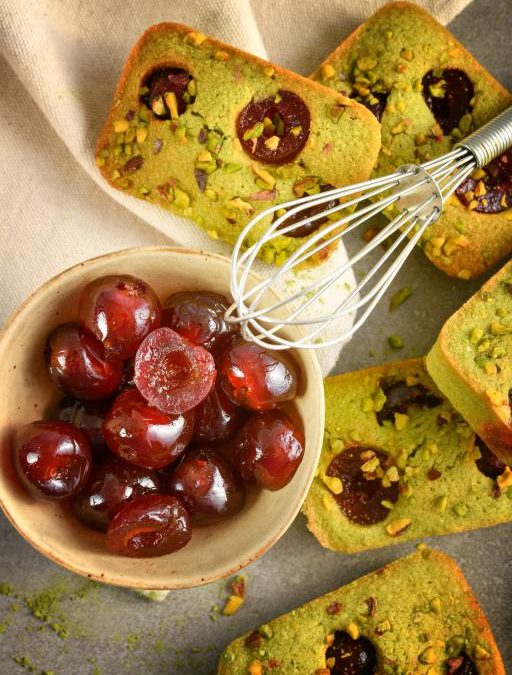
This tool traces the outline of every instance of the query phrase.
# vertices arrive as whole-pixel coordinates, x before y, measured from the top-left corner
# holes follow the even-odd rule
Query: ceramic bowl
[[[312,481],[321,449],[323,430],[323,386],[321,374],[314,353],[296,350],[293,355],[300,369],[299,393],[294,403],[303,421],[306,441],[304,458],[292,481],[281,491],[250,490],[245,508],[239,515],[214,525],[194,529],[191,542],[178,552],[157,558],[136,559],[114,555],[106,550],[103,535],[88,529],[76,520],[65,503],[33,499],[22,487],[16,475],[11,459],[12,438],[17,429],[28,422],[46,417],[62,395],[49,378],[43,352],[47,335],[57,324],[77,319],[77,301],[84,285],[97,277],[108,274],[131,274],[147,281],[162,300],[175,291],[204,289],[229,294],[230,261],[222,256],[182,248],[159,247],[126,250],[88,260],[61,273],[36,290],[19,308],[7,323],[0,338],[0,503],[7,517],[28,542],[51,560],[74,572],[109,584],[146,589],[171,589],[198,586],[233,573],[260,556],[284,534],[298,513]],[[298,334],[291,328],[288,337]]]

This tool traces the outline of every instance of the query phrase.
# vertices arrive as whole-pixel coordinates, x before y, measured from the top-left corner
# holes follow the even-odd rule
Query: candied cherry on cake
[[[69,323],[60,325],[51,332],[47,341],[45,353],[50,375],[57,385],[70,395],[81,400],[97,400],[107,398],[115,391],[121,381],[122,375],[122,364],[107,361],[102,343],[82,327],[76,324]]]
[[[112,404],[112,400],[110,399],[99,401],[80,401],[67,397],[59,402],[55,411],[55,416],[62,421],[68,422],[84,433],[90,443],[91,449],[96,456],[101,456],[105,450],[105,441],[103,431],[103,422]]]
[[[268,351],[255,343],[249,342],[239,336],[233,336],[223,347],[218,356],[217,365],[220,386],[224,392],[234,403],[253,411],[261,411],[273,409],[283,402],[293,399],[297,390],[298,377],[295,365],[287,356],[282,353]]]
[[[192,437],[194,421],[194,411],[176,415],[165,413],[149,404],[136,388],[122,393],[116,398],[104,422],[104,434],[107,445],[115,455],[132,464],[151,469],[163,468],[175,460],[182,454]]]
[[[91,477],[83,490],[71,500],[71,507],[73,512],[80,521],[90,528],[101,531],[106,531],[110,520],[124,503],[133,498],[146,494],[160,492],[160,480],[154,471],[133,465],[114,457],[108,457],[100,463],[93,466]]]
[[[185,112],[187,105],[193,103],[195,99],[195,83],[189,72],[183,69],[174,67],[162,67],[148,73],[142,82],[141,99],[151,110],[158,119],[176,118]]]
[[[237,118],[236,127],[237,134],[245,152],[253,158],[259,161],[274,164],[283,164],[292,161],[303,149],[309,136],[310,128],[310,112],[304,101],[295,93],[281,89],[276,96],[252,101],[244,107]]]
[[[129,501],[119,509],[110,522],[107,530],[106,539],[107,548],[114,553],[131,557],[152,557],[172,553],[184,547],[190,540],[192,535],[189,516],[182,502],[174,496],[155,494],[146,494]]]
[[[236,514],[243,508],[245,497],[243,485],[226,459],[212,449],[204,448],[196,448],[186,452],[182,457],[179,463],[170,473],[168,484],[168,491],[181,499],[194,522],[209,522],[219,518]]]
[[[146,282],[129,275],[107,275],[94,280],[85,286],[79,299],[79,314],[81,323],[104,344],[106,359],[113,361],[125,360],[134,355],[141,342],[149,333],[160,325],[161,313],[160,305],[156,294]]]
[[[85,485],[90,475],[92,459],[90,446],[84,434],[72,425],[61,421],[37,421],[26,425],[16,435],[14,446],[14,463],[21,481],[28,491],[37,496],[61,499],[70,497],[78,493]]]
[[[399,496],[399,485],[397,481],[384,485],[381,480],[375,474],[376,469],[365,471],[368,462],[378,460],[377,465],[384,472],[395,464],[385,451],[359,446],[348,448],[333,458],[326,471],[327,476],[340,479],[343,487],[342,493],[334,496],[341,510],[349,520],[360,525],[370,525],[384,520],[389,514],[389,510],[381,502],[386,501],[395,504]]]
[[[234,442],[234,454],[241,476],[246,482],[258,485],[269,490],[279,490],[290,482],[302,460],[304,449],[304,436],[302,431],[284,412],[275,410],[257,414],[251,415],[241,428]]]
[[[195,409],[195,419],[193,440],[198,443],[217,444],[222,443],[233,437],[247,416],[247,412],[242,408],[231,401],[216,382],[208,395]]]
[[[142,343],[136,353],[134,383],[143,396],[151,405],[168,414],[179,414],[189,411],[200,403],[209,393],[216,379],[216,372],[214,360],[211,354],[203,347],[194,345],[170,328],[163,327],[153,331]]]
[[[171,328],[194,344],[199,345],[209,350],[214,349],[224,338],[237,330],[234,324],[230,324],[225,321],[224,314],[231,304],[223,294],[207,291],[183,291],[171,295],[164,304],[162,316],[162,325]]]
[[[472,100],[474,96],[474,86],[465,72],[459,69],[449,68],[438,73],[432,70],[428,71],[422,79],[422,90],[424,100],[445,134],[449,134],[454,128],[458,127],[461,118],[472,110]]]
[[[326,202],[308,207],[297,213],[286,218],[277,228],[279,230],[286,228],[307,218],[311,218],[318,215],[339,205],[339,200],[334,198]],[[329,222],[328,215],[306,223],[286,232],[286,236],[294,238],[300,238],[308,236],[314,233],[323,225]],[[335,189],[333,185],[327,183],[319,187],[319,193],[326,192]],[[276,212],[274,220],[278,217]],[[311,193],[304,193],[302,196]]]
[[[360,637],[354,640],[346,631],[335,631],[334,636],[334,641],[328,647],[326,651],[326,657],[332,664],[329,669],[331,675],[372,675],[376,672],[377,666],[377,655],[375,647],[369,639],[365,637]]]

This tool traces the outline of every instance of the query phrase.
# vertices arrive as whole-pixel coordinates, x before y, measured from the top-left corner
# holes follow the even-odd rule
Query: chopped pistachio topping
[[[389,308],[391,312],[395,310],[412,295],[412,289],[409,287],[403,287],[396,292],[390,299]]]

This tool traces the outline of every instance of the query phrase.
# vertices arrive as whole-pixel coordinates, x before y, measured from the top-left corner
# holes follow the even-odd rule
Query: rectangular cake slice
[[[467,420],[491,450],[505,462],[512,463],[512,368],[511,364],[512,344],[512,263],[509,262],[457,311],[445,323],[434,346],[426,359],[428,371],[440,389]],[[502,477],[502,483],[512,485],[512,471]]]
[[[112,107],[97,144],[97,163],[105,179],[115,188],[192,219],[212,236],[233,244],[244,226],[252,216],[272,205],[368,178],[375,163],[380,145],[380,128],[373,115],[361,104],[319,84],[278,67],[182,25],[163,23],[149,28],[132,49],[118,83]],[[280,236],[266,246],[262,257],[268,262],[282,263],[312,232],[311,228],[295,237]],[[269,224],[268,218],[246,243],[252,243]]]
[[[449,152],[457,141],[486,122],[512,103],[512,95],[489,74],[451,33],[420,7],[409,2],[393,2],[382,7],[331,53],[312,75],[315,80],[365,104],[381,122],[382,145],[375,175],[384,175],[407,163],[420,163]],[[480,275],[512,250],[512,149],[467,179],[449,200],[441,218],[429,227],[420,243],[428,258],[445,273],[464,279]]]
[[[423,359],[414,359],[332,377],[325,379],[325,439],[318,470],[303,508],[309,528],[323,546],[340,552],[353,552],[375,548],[432,535],[442,535],[512,521],[512,489],[499,481],[508,471],[475,435],[469,425],[438,389],[426,371]]]
[[[368,675],[375,673],[393,675],[504,675],[505,669],[486,618],[465,578],[453,559],[442,553],[425,548],[386,566],[272,621],[237,639],[226,648],[219,660],[218,675],[261,675],[274,672],[284,675]]]

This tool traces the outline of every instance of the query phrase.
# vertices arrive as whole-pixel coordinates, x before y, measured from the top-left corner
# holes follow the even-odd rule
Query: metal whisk
[[[319,349],[346,341],[363,325],[382,297],[428,226],[440,217],[445,202],[466,177],[506,151],[512,144],[512,106],[457,144],[448,154],[419,165],[404,165],[392,174],[353,185],[296,199],[267,208],[252,219],[242,231],[233,250],[231,272],[231,291],[234,302],[225,316],[231,322],[240,323],[245,337],[267,348],[278,350],[291,347]],[[398,214],[351,259],[325,276],[317,278],[300,290],[293,290],[276,301],[263,297],[269,288],[286,288],[282,281],[294,269],[390,207]],[[250,287],[248,280],[249,273],[263,247],[273,240],[336,213],[342,216],[322,226],[312,235],[279,267],[260,283]],[[364,277],[329,314],[313,315],[323,294],[349,270],[393,235],[389,247]],[[362,310],[350,329],[331,339],[319,341],[320,334],[338,318]],[[247,237],[261,221],[269,216],[274,219],[257,242],[246,249]],[[304,327],[301,339],[291,341],[280,334],[281,328],[292,325]],[[341,200],[336,206],[322,210],[316,208],[302,219],[297,214],[335,200]],[[277,217],[276,211],[286,210]]]

